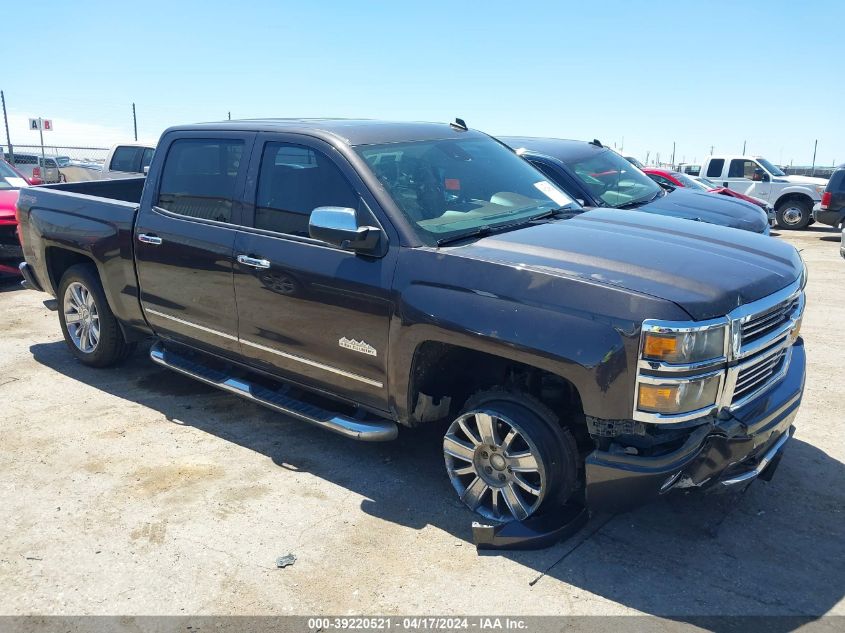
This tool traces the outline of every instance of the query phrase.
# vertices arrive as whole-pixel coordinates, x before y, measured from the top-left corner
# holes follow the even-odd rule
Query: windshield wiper
[[[647,204],[657,199],[663,192],[663,190],[659,188],[657,192],[651,197],[647,200],[640,199],[632,201],[614,207],[618,209],[634,208],[642,205]]]
[[[475,237],[482,237],[491,234],[492,230],[490,226],[483,226],[474,230],[439,239],[435,242],[438,247],[451,243]],[[502,228],[501,226],[496,228]]]
[[[516,222],[495,226],[485,225],[471,231],[439,239],[436,243],[437,247],[447,244],[467,239],[480,237],[515,229],[532,223],[536,221],[553,217],[564,214],[568,211],[572,211],[571,203],[560,207]],[[576,213],[580,213],[579,209]]]

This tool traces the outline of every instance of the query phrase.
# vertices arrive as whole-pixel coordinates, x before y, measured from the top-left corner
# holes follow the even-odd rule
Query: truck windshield
[[[496,141],[485,137],[359,146],[355,148],[392,197],[398,207],[413,224],[423,242],[430,245],[526,222],[557,209],[577,204],[532,166]]]
[[[661,189],[655,182],[614,151],[608,149],[597,153],[592,151],[589,156],[564,161],[592,194],[606,205],[612,207],[619,207],[648,202],[660,194]]]
[[[778,177],[787,176],[784,172],[764,158],[757,158],[756,160],[772,175]]]

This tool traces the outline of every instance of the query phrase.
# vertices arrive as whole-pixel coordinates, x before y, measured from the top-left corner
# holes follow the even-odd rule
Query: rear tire
[[[134,347],[127,343],[118,322],[108,304],[96,269],[93,264],[77,264],[69,268],[62,277],[58,290],[59,318],[66,344],[73,355],[84,364],[94,367],[105,367],[113,365],[126,357]]]
[[[802,229],[807,227],[812,219],[811,208],[806,202],[798,199],[789,199],[779,205],[776,210],[777,223],[779,227],[786,229]]]
[[[578,488],[579,455],[575,441],[569,430],[561,427],[555,414],[535,398],[526,393],[491,390],[478,393],[468,400],[462,411],[449,427],[444,437],[444,450],[447,472],[460,499],[471,509],[488,519],[503,522],[522,520],[547,508],[563,505]]]

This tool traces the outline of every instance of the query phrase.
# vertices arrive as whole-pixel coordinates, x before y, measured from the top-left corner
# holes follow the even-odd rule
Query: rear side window
[[[235,194],[235,187],[244,149],[243,140],[182,139],[174,142],[170,147],[163,169],[157,205],[162,208],[181,215],[227,223],[232,221],[232,207]]]
[[[724,159],[714,159],[709,162],[707,171],[706,176],[710,178],[720,178],[724,167]]]
[[[299,236],[308,236],[309,217],[314,208],[323,206],[358,207],[358,196],[353,187],[335,164],[325,154],[307,147],[283,143],[266,143],[262,156],[256,197],[255,228]]]
[[[826,190],[832,193],[845,193],[845,169],[837,169],[832,175]]]

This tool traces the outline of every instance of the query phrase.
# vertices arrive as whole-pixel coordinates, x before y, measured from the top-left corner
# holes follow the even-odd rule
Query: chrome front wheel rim
[[[444,436],[443,447],[447,471],[454,488],[463,502],[471,509],[487,518],[498,521],[523,520],[535,512],[543,502],[547,489],[545,465],[536,445],[512,419],[489,410],[478,410],[463,414],[452,423]]]
[[[790,226],[796,225],[800,223],[803,215],[803,210],[798,207],[789,207],[783,210],[782,215],[784,223]]]
[[[78,282],[72,282],[65,290],[63,301],[63,313],[68,335],[75,346],[84,353],[89,354],[96,350],[100,337],[100,326],[98,310],[93,295],[88,288]]]

